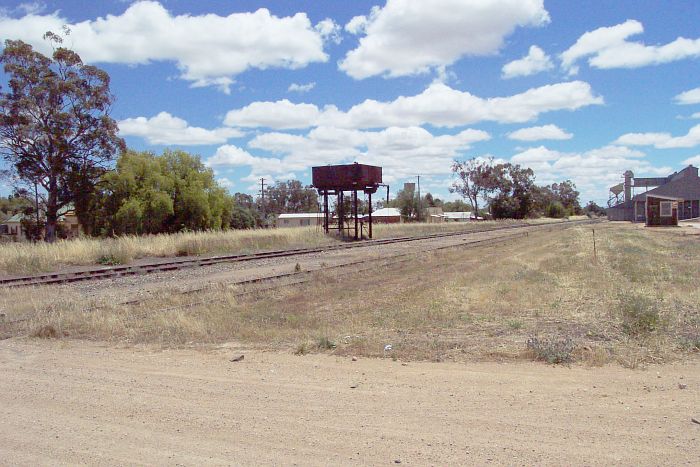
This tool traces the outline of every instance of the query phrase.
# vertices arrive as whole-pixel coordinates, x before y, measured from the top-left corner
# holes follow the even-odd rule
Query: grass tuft
[[[527,341],[527,348],[534,360],[544,361],[550,364],[560,364],[573,362],[574,358],[574,352],[576,346],[570,337],[562,338],[552,337],[548,338],[530,337]]]

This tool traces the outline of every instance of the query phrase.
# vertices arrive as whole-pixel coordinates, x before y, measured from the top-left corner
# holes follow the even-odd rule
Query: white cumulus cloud
[[[252,127],[262,127],[278,129],[300,129],[315,126],[321,113],[317,105],[303,103],[297,104],[285,99],[274,102],[254,102],[240,109],[229,111],[224,119],[224,123],[229,126]]]
[[[146,139],[149,144],[164,145],[206,145],[223,143],[230,139],[243,136],[242,132],[236,128],[225,127],[208,130],[203,128],[190,126],[186,120],[174,116],[167,112],[162,112],[151,118],[142,117],[128,118],[118,122],[120,136],[136,136]]]
[[[439,127],[455,127],[468,125],[483,121],[493,121],[503,123],[527,122],[546,112],[561,110],[575,110],[586,106],[604,103],[602,97],[594,95],[589,84],[581,81],[573,81],[533,88],[519,94],[504,97],[482,98],[465,91],[456,90],[443,83],[435,82],[420,94],[412,96],[402,96],[392,101],[384,102],[368,99],[344,112],[333,106],[327,106],[321,109],[313,104],[295,104],[286,99],[274,102],[254,102],[242,108],[230,111],[224,120],[227,125],[245,127],[265,127],[275,129],[285,129],[327,126],[346,128],[375,128],[417,126],[428,124]]]
[[[685,165],[689,165],[700,166],[700,154],[696,155],[687,159],[682,162]]]
[[[641,22],[634,20],[628,20],[623,23],[608,27],[602,27],[585,33],[577,40],[575,44],[560,55],[563,67],[574,75],[577,71],[577,62],[581,59],[588,57],[589,65],[600,69],[623,68],[636,68],[651,65],[656,65],[693,57],[700,57],[700,39],[689,39],[680,37],[669,43],[662,45],[646,45],[641,42],[628,41],[629,37],[643,33],[644,29]]]
[[[675,102],[682,105],[699,104],[700,102],[700,87],[698,87],[681,93],[674,97]]]
[[[331,20],[324,20],[314,27],[304,12],[287,17],[275,17],[267,9],[221,16],[215,14],[174,16],[159,2],[146,0],[132,3],[121,15],[109,15],[95,19],[71,24],[57,12],[45,15],[28,14],[20,18],[0,16],[0,39],[20,39],[47,53],[51,51],[50,46],[41,37],[48,30],[60,32],[62,25],[68,25],[72,31],[66,43],[79,53],[84,61],[91,63],[112,63],[143,65],[155,61],[174,61],[181,73],[181,78],[190,81],[194,87],[216,86],[226,93],[237,75],[249,69],[285,68],[294,69],[301,68],[313,62],[324,62],[329,59],[324,50],[324,40],[336,40],[338,28]]]
[[[563,152],[550,149],[544,146],[529,148],[514,155],[509,161],[534,169],[539,184],[549,184],[570,179],[577,185],[577,189],[581,192],[581,200],[585,202],[592,199],[602,200],[606,197],[609,187],[619,183],[622,173],[627,170],[633,170],[635,174],[653,176],[666,176],[674,170],[670,167],[656,167],[649,162],[643,152],[623,146],[615,145],[610,145],[581,152]]]
[[[366,131],[328,127],[317,127],[303,135],[275,132],[259,134],[248,143],[249,148],[264,155],[258,156],[236,146],[226,145],[219,148],[214,155],[207,160],[208,165],[219,168],[247,166],[251,171],[250,177],[258,177],[265,173],[273,176],[292,171],[303,171],[314,165],[357,161],[382,166],[391,177],[406,177],[415,173],[445,175],[449,173],[451,160],[470,148],[473,143],[489,140],[490,136],[484,131],[469,129],[450,135],[434,135],[421,127],[392,127],[377,131]]]
[[[572,138],[573,134],[567,132],[557,126],[552,124],[547,125],[524,128],[515,131],[508,134],[509,139],[524,141],[553,140],[567,140]]]
[[[512,61],[503,66],[502,71],[502,78],[507,79],[522,76],[529,76],[553,68],[553,64],[549,56],[540,48],[535,45],[531,46],[527,55],[520,59]]]
[[[616,144],[621,144],[641,146],[653,146],[660,149],[677,148],[690,148],[700,145],[700,125],[696,125],[690,129],[686,135],[674,137],[669,133],[665,132],[657,133],[653,132],[643,133],[628,133],[621,136],[616,140]]]
[[[387,0],[385,7],[373,8],[369,17],[355,17],[344,28],[354,34],[364,33],[355,49],[349,51],[338,67],[356,80],[378,75],[393,77],[423,73],[452,63],[465,56],[482,56],[496,53],[502,46],[505,38],[518,27],[540,26],[550,22],[542,0],[502,0],[480,1],[446,0],[416,1],[408,0]]]
[[[315,82],[311,82],[309,83],[304,84],[292,83],[288,88],[288,92],[290,92],[305,93],[310,91],[315,87],[316,83]]]

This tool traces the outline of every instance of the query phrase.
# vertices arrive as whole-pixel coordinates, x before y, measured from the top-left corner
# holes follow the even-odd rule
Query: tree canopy
[[[57,213],[60,209],[91,190],[94,183],[107,168],[114,155],[125,148],[123,140],[119,138],[117,124],[109,115],[114,99],[109,88],[110,79],[107,73],[96,67],[83,64],[78,54],[64,47],[55,48],[51,57],[47,57],[20,40],[6,40],[0,60],[9,79],[7,92],[0,91],[0,153],[13,169],[17,180],[26,186],[35,184],[42,188],[41,196],[46,213],[46,240],[50,242],[56,238]],[[48,32],[44,37],[60,46],[61,38]]]
[[[457,178],[450,191],[463,195],[478,212],[479,200],[488,204],[490,213],[494,218],[515,218],[519,219],[544,214],[554,215],[561,217],[580,213],[579,194],[575,185],[569,180],[545,186],[536,186],[535,175],[532,169],[509,163],[494,163],[493,159],[484,160],[473,158],[466,161],[455,161],[452,168]]]
[[[95,231],[107,234],[150,234],[188,230],[200,230],[230,228],[235,201],[216,181],[212,170],[204,165],[198,157],[182,151],[166,150],[160,157],[148,152],[127,151],[118,158],[115,170],[105,173],[98,185],[96,227]]]
[[[277,181],[275,184],[268,187],[265,192],[265,213],[277,215],[283,213],[292,213],[317,212],[319,207],[317,194],[316,190],[309,186],[303,186],[299,180],[290,180],[286,181]]]

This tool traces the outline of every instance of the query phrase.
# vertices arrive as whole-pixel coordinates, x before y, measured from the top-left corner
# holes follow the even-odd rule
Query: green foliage
[[[160,157],[148,152],[126,151],[118,160],[115,170],[105,174],[101,180],[98,207],[100,213],[96,230],[106,234],[151,234],[189,230],[225,229],[231,226],[234,209],[234,199],[215,181],[213,171],[205,166],[198,157],[182,151],[165,151]]]
[[[472,212],[473,210],[471,205],[461,200],[456,200],[454,201],[450,201],[442,203],[442,208],[444,212]]]
[[[546,338],[530,337],[527,341],[527,349],[531,352],[534,359],[546,362],[550,364],[554,364],[569,363],[573,361],[574,356],[575,344],[571,338],[555,338],[557,337]]]
[[[19,40],[7,40],[0,58],[9,81],[8,92],[0,92],[0,153],[17,177],[18,183],[33,186],[37,184],[40,188],[46,215],[46,241],[55,240],[59,209],[92,191],[93,183],[102,172],[103,166],[125,147],[123,140],[119,138],[117,124],[109,115],[113,101],[109,88],[110,79],[106,72],[93,66],[85,65],[75,52],[60,46],[61,37],[49,32],[44,37],[56,43],[52,56],[48,57],[34,50],[32,46]]]
[[[579,194],[574,183],[568,180],[562,182],[540,187],[535,187],[533,194],[534,200],[533,207],[534,211],[547,214],[548,207],[554,203],[558,203],[562,205],[565,211],[564,216],[581,214],[583,211],[580,206],[579,199]]]
[[[558,201],[553,201],[546,207],[545,212],[545,216],[552,218],[563,218],[567,216],[567,212],[563,205]]]
[[[583,212],[591,217],[592,216],[606,216],[606,209],[598,205],[593,201],[589,201],[589,203],[584,207]]]
[[[316,190],[309,186],[303,186],[299,180],[289,180],[287,181],[278,181],[273,185],[267,188],[265,192],[265,210],[266,214],[278,215],[282,213],[293,213],[318,212],[318,207],[317,194]],[[258,200],[259,204],[263,200]]]
[[[658,301],[649,297],[633,292],[625,292],[618,297],[622,322],[622,329],[626,334],[634,337],[646,335],[660,328],[663,324],[659,314]]]
[[[534,173],[532,169],[509,163],[495,165],[493,159],[485,160],[473,158],[466,161],[455,161],[452,167],[453,172],[458,176],[458,181],[454,183],[450,191],[461,194],[473,207],[475,212],[479,212],[479,200],[488,202],[491,215],[495,218],[512,218],[521,219],[533,216],[542,211],[550,203],[555,200],[560,200],[565,207],[571,205],[572,212],[578,208],[578,194],[573,184],[569,181],[547,187],[539,187],[534,184]]]
[[[474,211],[479,212],[479,201],[484,200],[498,188],[498,177],[494,167],[493,157],[487,160],[473,158],[465,161],[454,161],[452,168],[453,173],[459,178],[450,188],[450,192],[459,194],[468,201],[474,207]]]
[[[0,197],[0,218],[4,220],[16,214],[25,212],[29,209],[33,209],[33,204],[31,200],[24,196],[15,196],[11,194],[7,197]]]
[[[237,204],[235,204],[232,209],[230,224],[231,227],[235,229],[250,229],[256,227],[256,219],[254,213],[254,211],[249,208],[243,207]]]

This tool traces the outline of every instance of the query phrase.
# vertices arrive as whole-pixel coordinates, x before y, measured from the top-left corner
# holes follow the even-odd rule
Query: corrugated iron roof
[[[473,216],[471,212],[443,212],[443,216],[446,218],[451,219],[469,219]]]
[[[684,199],[685,200],[691,200],[700,199],[700,177],[690,174],[683,177],[678,178],[658,187],[643,193],[637,195],[633,197],[633,200],[638,201],[644,201],[647,195],[652,196],[664,196]]]
[[[396,208],[383,208],[372,212],[372,216],[375,217],[396,217],[401,215],[400,210]]]
[[[278,216],[279,219],[312,219],[323,218],[323,213],[283,213]]]

